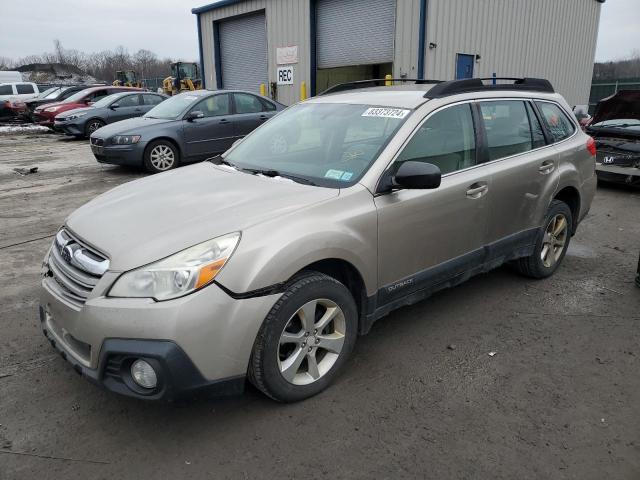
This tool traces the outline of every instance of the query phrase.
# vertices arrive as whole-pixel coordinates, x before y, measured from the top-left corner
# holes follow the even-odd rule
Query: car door
[[[119,98],[111,104],[108,122],[111,123],[139,116],[144,113],[140,104],[140,95],[136,93],[132,94],[126,95]]]
[[[475,132],[477,119],[469,103],[461,103],[443,108],[431,114],[416,130],[390,167],[391,174],[398,169],[402,162],[409,160],[421,161],[438,166],[443,174],[440,187],[432,190],[402,189],[374,197],[378,213],[378,273],[380,292],[379,300],[383,305],[419,290],[431,290],[443,287],[450,281],[462,278],[467,272],[481,267],[484,260],[483,247],[485,243],[491,178],[484,166],[478,163],[481,157]]]
[[[559,178],[557,153],[553,147],[547,145],[538,115],[530,102],[523,100],[496,99],[478,102],[485,134],[487,153],[487,168],[492,178],[492,193],[489,199],[490,216],[487,235],[491,260],[500,261],[515,254],[522,255],[530,253],[536,240],[537,229],[549,202],[545,200],[555,191]]]
[[[197,158],[203,158],[226,151],[235,140],[234,133],[234,122],[231,113],[231,103],[230,94],[222,93],[209,96],[196,104],[189,112],[201,112],[203,117],[190,120],[186,119],[190,113],[187,113],[182,123],[184,136],[188,157]]]
[[[233,93],[234,105],[234,111],[235,131],[236,137],[244,137],[275,114],[275,106],[269,102],[261,99],[257,96],[252,94],[235,92],[237,93]]]

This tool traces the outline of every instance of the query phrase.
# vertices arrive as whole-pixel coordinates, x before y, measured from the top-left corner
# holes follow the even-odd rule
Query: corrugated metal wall
[[[557,90],[565,96],[570,104],[584,104],[588,101],[601,5],[594,0],[428,0],[427,24],[425,44],[432,42],[438,45],[435,49],[425,48],[425,78],[454,79],[457,53],[479,54],[482,58],[475,65],[474,76],[490,76],[494,71],[500,76],[537,76],[549,78]],[[279,86],[278,100],[288,105],[298,101],[300,80],[304,80],[309,88],[310,20],[310,0],[244,0],[200,15],[203,47],[203,60],[208,88],[215,88],[215,70],[212,22],[216,20],[262,9],[266,10],[269,65],[269,81],[276,81],[276,47],[299,45],[299,62],[295,67],[295,84],[290,86]],[[396,27],[394,42],[394,76],[406,75],[412,78],[417,76],[420,0],[397,0]]]
[[[265,9],[267,28],[267,43],[269,63],[269,82],[275,81],[277,68],[276,61],[276,47],[298,45],[299,62],[294,65],[294,85],[282,85],[278,86],[277,100],[288,105],[295,103],[299,100],[299,83],[304,80],[309,87],[309,73],[310,69],[309,58],[309,22],[310,16],[308,0],[247,0],[201,14],[200,18],[203,47],[203,60],[206,77],[206,87],[211,89],[216,87],[216,80],[213,39],[213,22],[229,17],[246,14]]]
[[[431,42],[437,44],[437,48],[425,50],[425,74],[426,78],[445,79],[454,79],[456,53],[477,54],[482,58],[475,64],[474,77],[490,77],[494,71],[500,76],[535,76],[547,78],[552,82],[557,91],[564,95],[570,104],[586,104],[589,96],[601,4],[593,0],[429,0],[426,40],[427,45]]]

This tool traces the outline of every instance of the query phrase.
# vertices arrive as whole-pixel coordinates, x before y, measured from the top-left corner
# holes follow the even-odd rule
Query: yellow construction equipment
[[[163,84],[164,93],[171,96],[184,91],[202,90],[202,81],[199,77],[199,73],[198,64],[190,62],[177,62],[171,64],[171,76],[164,79]]]
[[[132,70],[125,71],[116,71],[116,80],[113,81],[112,86],[117,86],[133,87],[142,88],[142,83],[137,80],[136,72]]]

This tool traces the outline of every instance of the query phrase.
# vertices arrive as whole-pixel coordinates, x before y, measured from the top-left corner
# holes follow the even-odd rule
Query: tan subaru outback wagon
[[[596,189],[594,141],[581,131],[565,100],[545,80],[524,78],[511,83],[484,84],[481,79],[363,88],[358,84],[344,85],[283,111],[216,159],[128,183],[101,195],[72,213],[58,233],[43,262],[40,316],[43,333],[80,374],[114,392],[144,399],[170,399],[202,393],[215,394],[242,391],[247,379],[272,399],[288,402],[304,399],[325,389],[345,366],[358,336],[367,333],[374,322],[396,308],[413,303],[509,261],[521,274],[537,279],[548,277],[560,266],[573,234],[588,211]]]

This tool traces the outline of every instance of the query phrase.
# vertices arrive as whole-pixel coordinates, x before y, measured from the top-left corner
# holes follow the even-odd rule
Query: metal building
[[[337,83],[362,79],[383,78],[387,73],[396,78],[426,78],[443,80],[472,77],[516,77],[531,76],[548,78],[570,104],[588,104],[601,5],[606,0],[221,0],[192,10],[197,17],[201,64],[206,88],[241,88],[259,92],[261,83],[265,85],[267,94],[285,104],[296,103],[304,93],[311,96]]]

